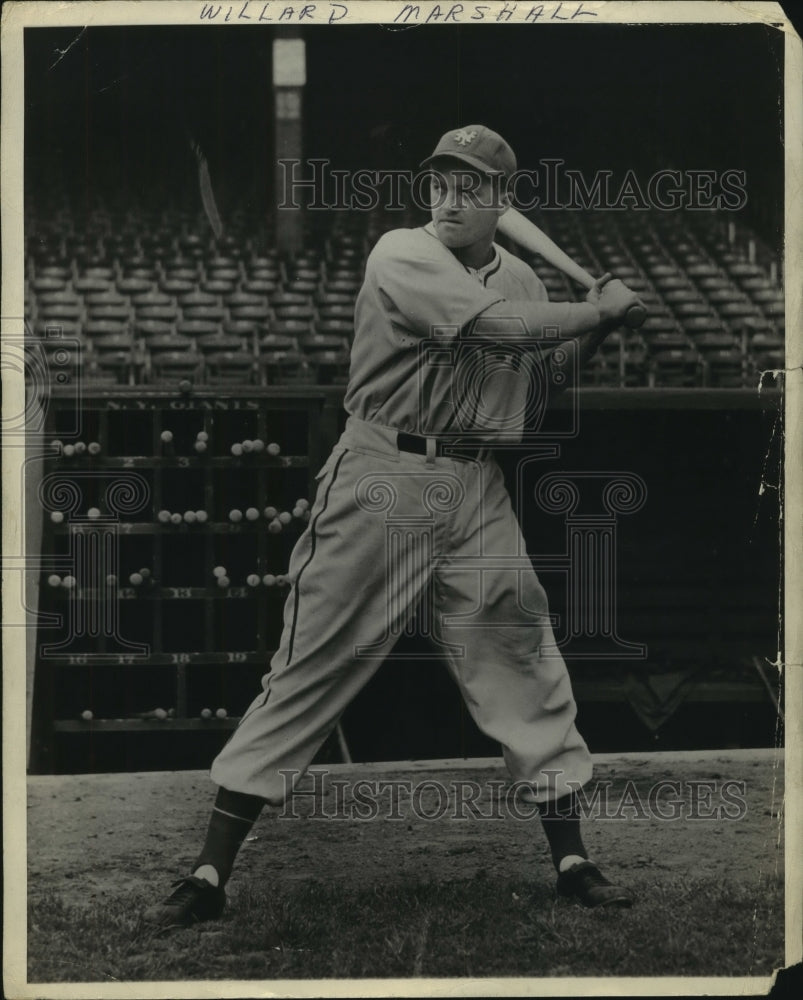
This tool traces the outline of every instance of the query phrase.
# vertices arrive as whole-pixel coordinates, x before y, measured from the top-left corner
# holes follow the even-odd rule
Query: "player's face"
[[[500,179],[472,170],[469,166],[456,164],[436,164],[433,168],[430,190],[432,219],[439,239],[447,246],[453,249],[469,247],[476,244],[491,243],[499,218],[508,206],[507,196],[501,193]]]

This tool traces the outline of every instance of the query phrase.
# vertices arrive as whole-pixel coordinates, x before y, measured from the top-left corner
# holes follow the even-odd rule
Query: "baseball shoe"
[[[165,928],[174,927],[188,927],[195,923],[218,918],[224,909],[226,898],[224,887],[216,887],[206,880],[192,876],[187,876],[173,883],[174,890],[166,899],[144,911],[143,919],[146,923]]]
[[[589,861],[577,863],[558,875],[557,892],[559,896],[571,898],[590,908],[602,906],[631,907],[633,900],[631,894],[620,886],[616,886],[603,876],[597,867]]]

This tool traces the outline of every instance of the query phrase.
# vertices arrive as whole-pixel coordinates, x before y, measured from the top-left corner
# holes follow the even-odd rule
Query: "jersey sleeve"
[[[403,230],[388,234],[378,243],[367,262],[366,278],[373,282],[391,318],[422,336],[431,336],[434,328],[463,328],[490,306],[505,299],[500,291],[482,286],[464,270],[445,248],[421,246],[421,237],[416,246]],[[424,235],[423,240],[435,239]]]

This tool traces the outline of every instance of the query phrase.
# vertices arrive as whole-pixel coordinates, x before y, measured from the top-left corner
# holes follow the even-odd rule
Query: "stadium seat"
[[[183,311],[189,308],[202,307],[219,307],[220,301],[217,296],[196,289],[191,292],[177,298],[177,303]]]
[[[675,302],[671,302],[671,306],[674,313],[681,321],[685,326],[688,319],[700,317],[705,317],[716,318],[714,309],[709,303],[700,299]]]
[[[182,313],[184,321],[200,321],[209,323],[213,323],[219,326],[223,322],[227,315],[227,310],[221,306],[182,306]]]
[[[93,358],[94,370],[104,377],[111,377],[116,384],[125,385],[136,384],[136,374],[135,353],[131,347],[121,347],[115,350],[111,349],[96,353]]]
[[[321,385],[334,384],[346,384],[349,374],[350,356],[348,350],[321,350],[310,356],[308,360],[313,374],[313,378],[316,383]]]
[[[178,334],[186,337],[191,337],[207,336],[217,334],[221,331],[221,323],[214,321],[196,319],[190,319],[178,322],[176,326],[176,330]]]
[[[271,307],[274,309],[293,305],[308,306],[312,303],[312,298],[308,293],[288,292],[281,292],[272,296],[270,300]]]
[[[148,338],[147,343],[147,349],[152,357],[158,354],[165,353],[176,354],[174,355],[194,353],[194,343],[193,338],[180,335],[174,332],[167,334],[157,334]]]
[[[296,337],[307,336],[314,334],[314,326],[310,320],[292,318],[284,320],[278,320],[270,324],[271,331],[277,334]]]
[[[109,301],[104,303],[92,304],[88,306],[87,311],[89,318],[93,320],[105,320],[126,322],[131,318],[133,310],[125,300],[122,304],[113,304]]]
[[[313,320],[315,313],[314,307],[311,302],[300,304],[279,304],[275,298],[272,302],[272,308],[277,320],[303,320],[309,322]]]
[[[247,385],[253,383],[256,368],[254,356],[246,351],[238,350],[228,350],[211,352],[205,356],[205,373],[206,381],[212,385]]]
[[[327,317],[327,318],[319,320],[315,327],[317,334],[324,337],[343,338],[349,342],[353,340],[354,334],[354,324],[353,319],[347,318],[335,318]]]
[[[706,369],[704,380],[707,384],[717,387],[741,387],[744,383],[747,368],[743,354],[737,347],[707,350],[704,355],[704,362]]]
[[[178,309],[172,305],[148,305],[148,306],[136,306],[136,321],[151,319],[169,323],[175,323],[178,319]]]
[[[305,294],[310,298],[317,289],[317,283],[312,281],[290,279],[286,284],[289,294],[297,293],[298,294]]]
[[[254,277],[243,281],[241,284],[242,291],[248,293],[263,296],[270,295],[276,293],[281,286],[278,281],[264,277],[258,278]]]
[[[650,384],[659,385],[685,387],[692,387],[701,383],[702,368],[701,359],[695,350],[691,349],[674,348],[669,350],[658,351],[652,354],[649,361],[650,371]]]
[[[262,324],[254,320],[238,318],[231,318],[224,321],[222,325],[222,334],[229,336],[236,336],[242,339],[250,339],[254,337],[260,329],[263,329]]]
[[[297,337],[289,335],[273,333],[267,333],[259,339],[258,348],[260,353],[273,351],[300,352],[300,347]]]
[[[236,282],[232,280],[226,280],[218,278],[208,278],[201,281],[200,286],[203,291],[211,294],[223,296],[230,294],[236,289]]]
[[[159,281],[159,285],[164,293],[174,297],[178,297],[194,291],[196,286],[193,280],[178,279],[165,276]]]
[[[134,323],[134,335],[147,343],[151,338],[159,336],[163,337],[167,337],[171,336],[174,330],[174,324],[163,320],[137,317]]]
[[[73,320],[59,319],[37,319],[34,325],[34,334],[36,338],[44,340],[53,339],[60,337],[77,340],[81,338],[81,324]]]
[[[267,305],[244,305],[240,306],[234,306],[229,309],[231,319],[235,321],[242,321],[254,324],[264,325],[268,323],[271,317],[271,311]]]
[[[69,280],[71,276],[71,269],[67,267],[57,266],[43,266],[36,269],[36,278],[45,279],[55,279],[61,282],[65,282]],[[32,287],[37,287],[32,281]]]
[[[239,352],[250,347],[251,338],[219,332],[198,336],[196,342],[198,349],[206,356],[214,352]]]
[[[323,302],[318,305],[317,309],[319,317],[323,320],[346,320],[353,321],[354,313],[354,302],[345,303],[335,302]]]
[[[281,385],[299,381],[310,381],[312,377],[308,364],[301,353],[294,351],[277,350],[262,352],[257,359],[257,366],[259,374],[259,382],[263,385]]]
[[[71,321],[77,321],[81,319],[83,315],[83,305],[78,300],[66,301],[58,302],[50,302],[40,305],[37,311],[39,319],[55,322],[60,320]]]
[[[126,321],[104,318],[90,319],[85,322],[82,327],[82,333],[85,338],[92,340],[109,336],[124,336],[131,338],[133,335],[130,325]]]
[[[189,350],[185,351],[167,351],[151,355],[148,373],[149,381],[153,383],[185,379],[196,382],[200,379],[202,372],[202,357]]]
[[[66,289],[67,278],[53,276],[39,276],[31,280],[31,288],[38,293],[42,293],[62,291]],[[59,268],[54,270],[62,271],[63,269]]]
[[[317,332],[304,333],[299,331],[298,342],[304,354],[316,354],[320,352],[332,352],[349,351],[349,345],[348,340],[344,334],[329,335]]]

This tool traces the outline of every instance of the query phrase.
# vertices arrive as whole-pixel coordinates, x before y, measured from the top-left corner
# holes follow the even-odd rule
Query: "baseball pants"
[[[302,775],[350,702],[380,666],[416,613],[418,626],[430,634],[435,651],[443,656],[479,729],[500,743],[512,779],[533,784],[532,799],[543,801],[564,795],[591,778],[590,754],[575,726],[576,708],[565,664],[554,643],[546,596],[527,557],[519,526],[499,466],[486,451],[476,461],[399,451],[394,429],[350,417],[343,435],[317,477],[318,487],[309,522],[293,551],[288,571],[293,585],[285,605],[282,640],[261,689],[211,768],[212,781],[230,790],[258,796],[278,806],[290,788],[282,770]]]

